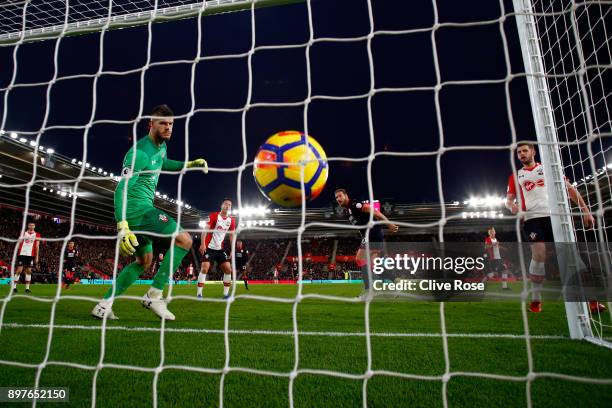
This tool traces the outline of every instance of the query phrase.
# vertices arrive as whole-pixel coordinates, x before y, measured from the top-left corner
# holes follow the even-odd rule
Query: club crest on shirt
[[[537,237],[537,233],[535,232],[531,232],[529,236],[532,241],[535,241]]]
[[[166,223],[164,222],[168,222],[168,218],[167,216],[163,214],[159,214],[159,219],[160,221]]]

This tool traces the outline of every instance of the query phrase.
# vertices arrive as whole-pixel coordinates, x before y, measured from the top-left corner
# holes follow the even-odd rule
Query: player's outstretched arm
[[[582,213],[582,217],[585,228],[590,228],[595,226],[595,220],[586,204],[578,190],[566,179],[565,182],[569,197],[570,197],[571,201],[579,207]]]
[[[162,166],[162,170],[167,171],[179,171],[183,169],[185,162],[181,161],[173,160],[169,159],[165,159]],[[208,166],[206,160],[202,158],[200,158],[193,160],[186,163],[186,168],[202,168],[203,173],[208,173]]]
[[[374,219],[382,221],[388,224],[388,229],[392,232],[396,232],[400,229],[399,228],[398,226],[390,222],[388,218],[386,216],[376,209],[372,207]],[[366,204],[362,206],[362,211],[369,214],[371,206],[368,204]]]

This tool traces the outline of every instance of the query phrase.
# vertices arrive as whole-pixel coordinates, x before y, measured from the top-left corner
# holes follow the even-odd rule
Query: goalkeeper
[[[181,171],[185,165],[183,161],[170,160],[166,156],[166,142],[171,139],[174,113],[167,105],[161,105],[152,109],[149,134],[137,141],[136,146],[129,149],[123,161],[122,178],[115,191],[114,200],[120,252],[123,256],[135,256],[136,260],[122,269],[116,280],[115,290],[111,287],[92,311],[92,315],[98,318],[118,319],[112,311],[113,299],[126,291],[142,273],[150,268],[153,256],[152,242],[150,238],[144,235],[135,235],[132,231],[143,231],[171,236],[177,229],[176,221],[163,211],[154,207],[154,199],[160,171]],[[153,280],[153,284],[143,298],[142,305],[152,311],[162,319],[175,320],[175,316],[167,308],[166,302],[162,297],[162,292],[172,273],[176,270],[192,245],[191,235],[179,229],[173,247],[169,248]],[[200,167],[207,173],[207,162],[203,159],[186,162],[187,168]],[[125,206],[125,219],[123,212]]]

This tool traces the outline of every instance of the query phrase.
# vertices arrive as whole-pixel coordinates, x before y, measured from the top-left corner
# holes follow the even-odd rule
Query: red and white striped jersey
[[[207,232],[205,239],[205,244],[206,248],[218,250],[223,249],[223,242],[228,231],[235,231],[235,219],[230,216],[223,217],[219,212],[215,212],[211,213],[207,221],[208,227],[212,232]]]
[[[548,197],[545,185],[545,181],[543,171],[543,167],[540,163],[536,163],[533,167],[524,167],[518,170],[517,174],[521,200],[522,204],[522,210],[526,212],[525,219],[528,219],[549,216],[550,212],[548,201]],[[514,173],[509,177],[507,193],[517,196]]]
[[[489,259],[501,259],[501,257],[499,249],[499,243],[496,238],[486,237],[485,242],[485,244],[487,248],[487,252]]]
[[[30,233],[26,230],[21,239],[18,251],[18,255],[23,256],[33,256],[33,257],[37,256],[37,247],[35,244],[36,240],[40,241],[41,235],[37,232]]]

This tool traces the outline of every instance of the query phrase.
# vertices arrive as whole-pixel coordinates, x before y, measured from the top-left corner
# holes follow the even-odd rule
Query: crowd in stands
[[[348,272],[359,270],[354,260],[355,251],[359,246],[361,239],[356,237],[332,237],[304,238],[302,242],[303,278],[309,280],[344,279],[350,276]],[[245,240],[244,243],[251,255],[247,269],[250,280],[272,280],[277,269],[279,280],[294,280],[298,278],[298,246],[296,240],[278,239],[267,240]],[[109,278],[113,273],[116,247],[115,232],[112,228],[76,222],[71,233],[92,236],[91,238],[73,237],[80,255],[77,263],[79,278]],[[70,221],[43,214],[29,214],[27,220],[35,222],[37,231],[42,235],[39,263],[33,271],[35,281],[52,282],[57,281],[61,251],[65,246],[70,229]],[[0,266],[0,277],[10,275],[7,266],[11,264],[15,248],[23,227],[23,214],[20,210],[0,206]],[[200,257],[197,251],[199,244],[199,237],[195,237],[193,249],[185,258],[174,275],[174,280],[195,280],[199,271]],[[486,233],[484,229],[482,232],[445,235],[445,241],[482,243]],[[421,242],[437,242],[437,235],[388,235],[386,240],[390,243],[402,241]],[[153,267],[140,278],[149,279],[153,277],[161,262],[158,254],[166,252],[168,243],[163,241],[154,243],[154,258]],[[516,234],[512,232],[506,233],[498,232],[497,237],[503,242],[516,241]],[[217,268],[210,268],[209,280],[221,280],[221,271]],[[129,259],[120,257],[117,268],[119,272]]]

